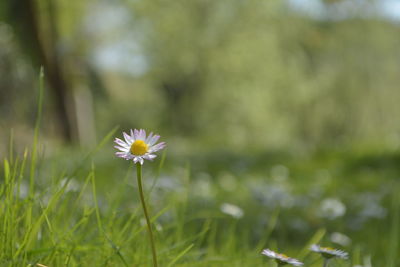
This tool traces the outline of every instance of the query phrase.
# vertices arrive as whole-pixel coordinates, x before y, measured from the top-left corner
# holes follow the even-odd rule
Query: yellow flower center
[[[147,153],[148,151],[148,146],[144,141],[140,140],[136,140],[131,146],[130,151],[133,155],[141,156]]]

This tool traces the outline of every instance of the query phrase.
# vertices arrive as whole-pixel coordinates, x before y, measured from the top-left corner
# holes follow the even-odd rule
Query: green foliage
[[[124,128],[134,124],[153,129],[163,129],[171,134],[187,136],[212,145],[266,147],[312,147],[357,142],[398,146],[399,139],[400,112],[396,100],[400,97],[397,54],[399,43],[397,24],[379,17],[351,16],[336,20],[327,18],[315,19],[298,14],[284,1],[206,1],[202,0],[165,2],[161,1],[129,1],[105,3],[57,0],[52,5],[36,1],[38,23],[44,49],[57,58],[62,66],[61,73],[72,87],[63,97],[62,103],[67,103],[74,138],[85,144],[93,144],[96,132],[104,133],[118,123]],[[25,81],[32,81],[34,69],[24,61],[18,43],[20,32],[4,23],[5,32],[0,31],[0,40],[10,38],[3,46],[8,48],[0,60],[5,63],[1,78],[2,98],[17,108],[0,110],[2,123],[16,127],[30,123],[34,98],[18,97],[33,94]],[[48,95],[45,125],[50,137],[63,136],[56,110],[61,103],[54,101],[54,93]],[[110,50],[114,53],[107,57],[127,59],[116,69],[97,62],[98,55]],[[50,45],[57,36],[59,45]],[[135,68],[142,68],[142,72],[134,72]],[[54,47],[69,47],[64,50]],[[125,63],[125,72],[120,70]]]
[[[145,164],[144,183],[155,229],[155,237],[161,266],[268,266],[269,260],[260,254],[261,250],[268,247],[300,259],[310,266],[321,266],[322,260],[307,249],[312,243],[331,244],[350,252],[352,265],[365,264],[371,257],[373,265],[386,266],[395,266],[399,263],[395,255],[398,242],[398,182],[391,178],[400,173],[397,165],[383,165],[379,163],[380,157],[354,152],[324,151],[308,159],[301,159],[297,156],[277,155],[274,161],[263,155],[233,158],[227,162],[208,162],[215,165],[204,165],[199,157],[190,159],[193,165],[177,169],[178,158],[169,159],[161,172],[151,164]],[[89,157],[75,152],[63,152],[56,158],[38,158],[34,167],[35,177],[33,193],[29,198],[29,172],[26,167],[28,162],[32,162],[27,153],[3,160],[0,193],[1,202],[0,211],[1,246],[0,261],[2,266],[34,266],[38,263],[48,266],[151,266],[150,250],[131,163],[113,158],[110,150],[95,148],[98,155],[91,153]],[[345,206],[345,213],[322,208],[327,200],[334,198]],[[333,237],[335,231],[347,235],[351,242],[338,245]],[[230,203],[242,209],[242,216],[221,208],[226,203]],[[349,266],[346,261],[334,260],[332,266]],[[109,144],[112,135],[108,135],[101,143]],[[389,155],[385,157],[397,159],[397,154]]]

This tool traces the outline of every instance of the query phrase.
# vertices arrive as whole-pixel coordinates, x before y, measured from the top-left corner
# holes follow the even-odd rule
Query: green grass
[[[322,260],[307,249],[310,245],[319,242],[349,251],[352,258],[348,261],[336,260],[332,266],[361,265],[366,258],[371,257],[375,266],[398,266],[399,214],[398,182],[392,175],[398,171],[395,166],[365,170],[364,159],[349,155],[340,157],[334,153],[324,158],[320,155],[302,160],[287,157],[284,165],[275,162],[259,164],[255,162],[238,174],[222,163],[217,169],[198,171],[195,160],[192,165],[176,166],[169,159],[143,165],[147,200],[151,208],[152,220],[156,227],[155,236],[161,266],[275,266],[272,262],[260,255],[262,248],[275,249],[302,260],[309,266],[322,266]],[[35,157],[27,151],[23,154],[3,159],[0,192],[1,203],[0,210],[0,266],[34,266],[39,263],[48,266],[151,266],[151,254],[136,185],[133,164],[113,157],[110,140],[116,130],[110,132],[93,152],[83,155],[78,152],[65,151],[51,158]],[[333,219],[319,216],[319,207],[323,198],[338,198],[346,207],[346,214]],[[238,219],[221,212],[220,207],[222,203],[231,203],[243,208],[244,216]],[[334,232],[344,233],[352,239],[352,243],[343,247],[331,242],[330,235]],[[373,217],[374,204],[387,212],[380,217]],[[370,206],[372,216],[368,214],[369,208],[362,207],[363,200]],[[262,156],[256,161],[263,162]]]
[[[307,157],[282,152],[268,154],[255,152],[249,155],[236,155],[232,152],[202,153],[168,156],[165,152],[156,162],[144,164],[144,186],[155,232],[156,244],[160,266],[275,266],[274,262],[259,254],[266,247],[300,259],[308,266],[322,266],[322,259],[309,251],[309,245],[317,243],[336,247],[350,252],[349,261],[335,260],[329,266],[347,266],[362,265],[366,267],[370,258],[374,266],[398,266],[400,200],[399,196],[399,152],[378,152],[370,150],[347,149],[332,149],[311,154]],[[44,154],[39,134],[43,86],[40,81],[38,118],[31,148],[22,153],[15,152],[11,133],[9,155],[2,159],[0,182],[0,266],[152,266],[152,259],[132,163],[114,157],[111,138],[117,134],[118,128],[112,129],[92,151],[84,153],[68,148],[61,148],[49,157]],[[345,207],[345,212],[334,215],[320,209],[327,199],[338,201]],[[226,202],[242,208],[243,216],[235,217],[222,212],[220,206]],[[339,245],[330,238],[335,231],[344,234],[351,238],[351,243]]]

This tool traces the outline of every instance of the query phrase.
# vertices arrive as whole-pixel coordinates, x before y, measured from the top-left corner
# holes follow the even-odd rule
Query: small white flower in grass
[[[347,259],[348,257],[348,253],[344,251],[336,249],[329,247],[322,247],[318,245],[315,244],[311,246],[310,250],[321,254],[324,258],[328,259],[336,257],[339,258],[343,259]]]
[[[279,266],[282,266],[288,264],[295,266],[302,266],[303,264],[303,263],[296,259],[292,258],[289,257],[284,254],[277,253],[273,251],[268,249],[264,249],[262,252],[262,254],[270,258],[275,259]]]
[[[146,137],[146,131],[142,129],[138,130],[136,129],[132,130],[131,128],[130,134],[123,132],[125,142],[117,137],[114,142],[118,145],[114,146],[119,150],[115,155],[119,157],[128,160],[133,160],[134,164],[139,162],[142,166],[145,160],[152,160],[157,156],[153,153],[164,148],[165,146],[165,142],[161,142],[156,144],[160,136],[151,133]]]
[[[158,267],[157,259],[157,255],[149,213],[146,204],[143,190],[142,179],[142,166],[145,160],[152,160],[157,156],[153,153],[164,148],[165,146],[165,142],[163,142],[156,144],[160,136],[151,133],[147,136],[145,130],[141,129],[140,130],[134,129],[135,130],[130,129],[130,135],[124,132],[123,131],[124,141],[118,138],[114,139],[117,146],[114,147],[119,150],[116,154],[116,156],[123,158],[127,160],[133,160],[136,166],[137,175],[137,179],[140,201],[141,201],[146,223],[149,237],[154,267]]]
[[[235,205],[228,203],[223,203],[220,207],[221,212],[222,212],[233,217],[237,219],[240,219],[244,214],[243,210],[239,207]]]
[[[334,243],[338,244],[342,246],[347,246],[351,244],[352,240],[347,236],[343,234],[338,232],[335,232],[330,235],[330,240]]]
[[[327,218],[331,220],[344,216],[346,212],[346,207],[344,203],[338,199],[334,198],[327,198],[323,200],[322,201],[319,208],[319,216]]]

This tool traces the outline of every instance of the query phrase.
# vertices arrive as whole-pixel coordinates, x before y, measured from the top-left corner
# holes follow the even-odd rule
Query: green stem
[[[323,267],[328,267],[328,263],[329,259],[325,258],[324,259]]]
[[[136,163],[137,169],[137,177],[139,192],[142,205],[142,206],[146,220],[149,236],[152,252],[153,259],[153,263],[154,267],[158,267],[157,260],[156,249],[155,247],[151,224],[146,206],[143,192],[142,181],[142,167],[140,163]]]

